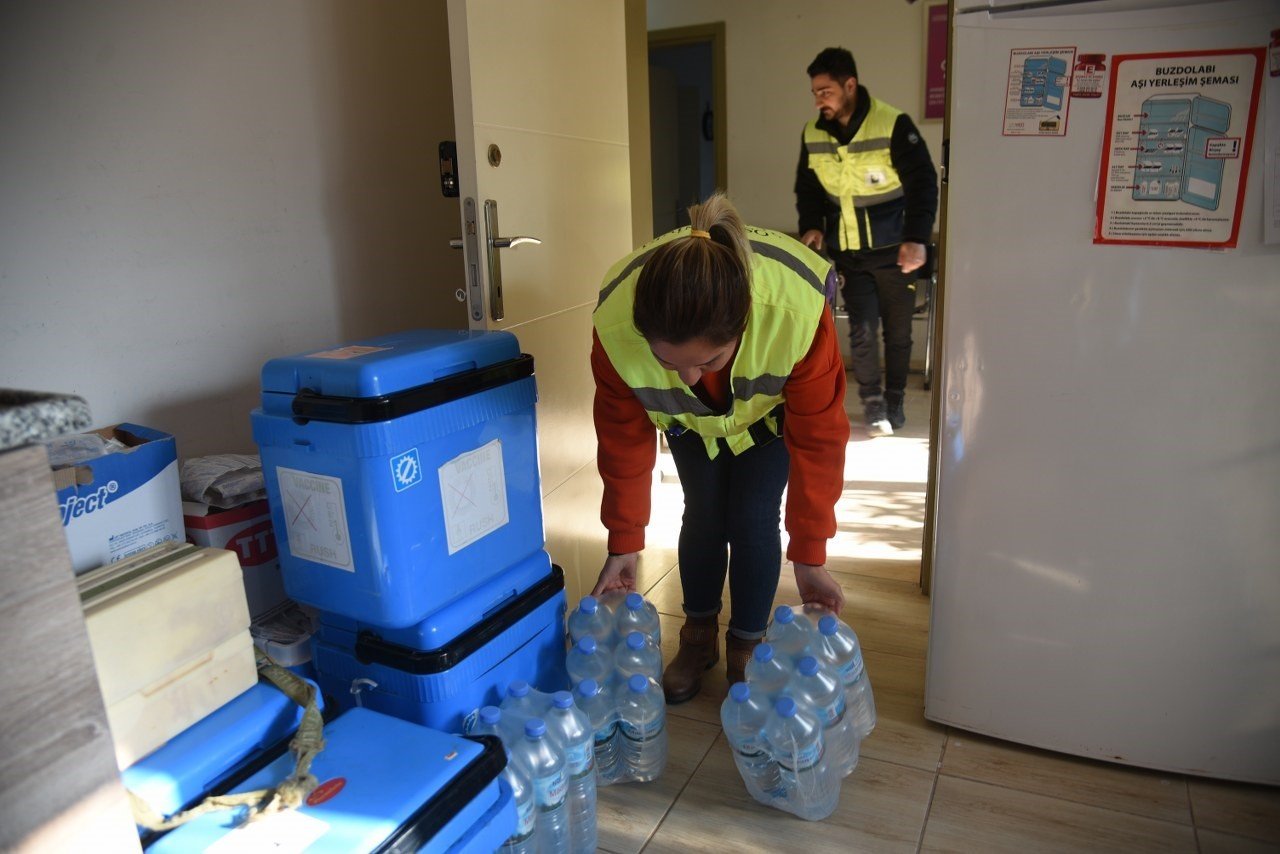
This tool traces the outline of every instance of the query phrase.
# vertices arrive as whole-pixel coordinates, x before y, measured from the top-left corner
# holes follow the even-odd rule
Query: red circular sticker
[[[334,797],[344,788],[346,780],[342,777],[337,777],[326,781],[315,788],[307,798],[306,803],[311,806],[316,806],[330,800]]]

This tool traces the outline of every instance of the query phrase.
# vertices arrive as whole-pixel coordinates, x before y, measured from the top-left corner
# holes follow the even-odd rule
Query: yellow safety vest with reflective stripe
[[[633,391],[654,424],[664,431],[680,425],[704,437],[710,458],[718,456],[718,438],[736,455],[756,444],[748,429],[761,420],[774,436],[780,428],[770,413],[783,399],[782,390],[796,364],[809,352],[822,312],[827,309],[825,290],[831,263],[783,233],[751,227],[746,228],[753,254],[751,260],[751,305],[747,323],[731,367],[728,411],[718,415],[674,372],[662,367],[633,323],[634,292],[643,264],[656,248],[675,239],[688,239],[688,226],[660,236],[615,264],[606,276],[593,317],[595,331],[614,368]]]
[[[839,250],[860,251],[877,247],[869,245],[864,246],[859,233],[857,211],[900,198],[904,195],[901,181],[891,162],[890,145],[894,125],[901,111],[871,97],[868,113],[858,130],[848,144],[842,146],[834,136],[818,127],[816,119],[806,124],[803,135],[809,163],[825,190],[840,205]],[[871,230],[867,225],[868,242]]]

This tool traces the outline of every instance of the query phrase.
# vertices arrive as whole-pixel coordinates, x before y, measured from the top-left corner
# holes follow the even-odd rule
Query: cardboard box
[[[93,431],[105,439],[116,438],[128,449],[52,472],[73,568],[77,574],[129,557],[157,544],[184,539],[181,500],[175,438],[171,434],[134,424],[123,423]]]
[[[245,591],[251,616],[258,617],[286,600],[269,505],[265,498],[236,508],[221,511],[199,502],[183,501],[182,506],[187,541],[200,546],[225,549],[235,552],[242,568]]]

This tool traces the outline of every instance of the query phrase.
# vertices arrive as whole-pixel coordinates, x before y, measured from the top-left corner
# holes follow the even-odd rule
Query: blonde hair
[[[751,250],[744,223],[733,205],[723,193],[717,192],[704,201],[689,208],[690,234],[661,244],[645,262],[637,283],[633,308],[633,323],[644,338],[679,344],[695,339],[704,339],[717,347],[737,339],[745,328],[751,305],[750,288]]]

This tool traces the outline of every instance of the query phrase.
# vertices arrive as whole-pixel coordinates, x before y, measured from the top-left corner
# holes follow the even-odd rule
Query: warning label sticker
[[[342,482],[337,478],[277,467],[277,475],[286,524],[286,534],[290,553],[294,556],[354,573],[350,541],[350,535],[346,518]]]
[[[496,439],[481,447],[456,457],[438,468],[448,550],[451,555],[509,522],[501,441]]]

